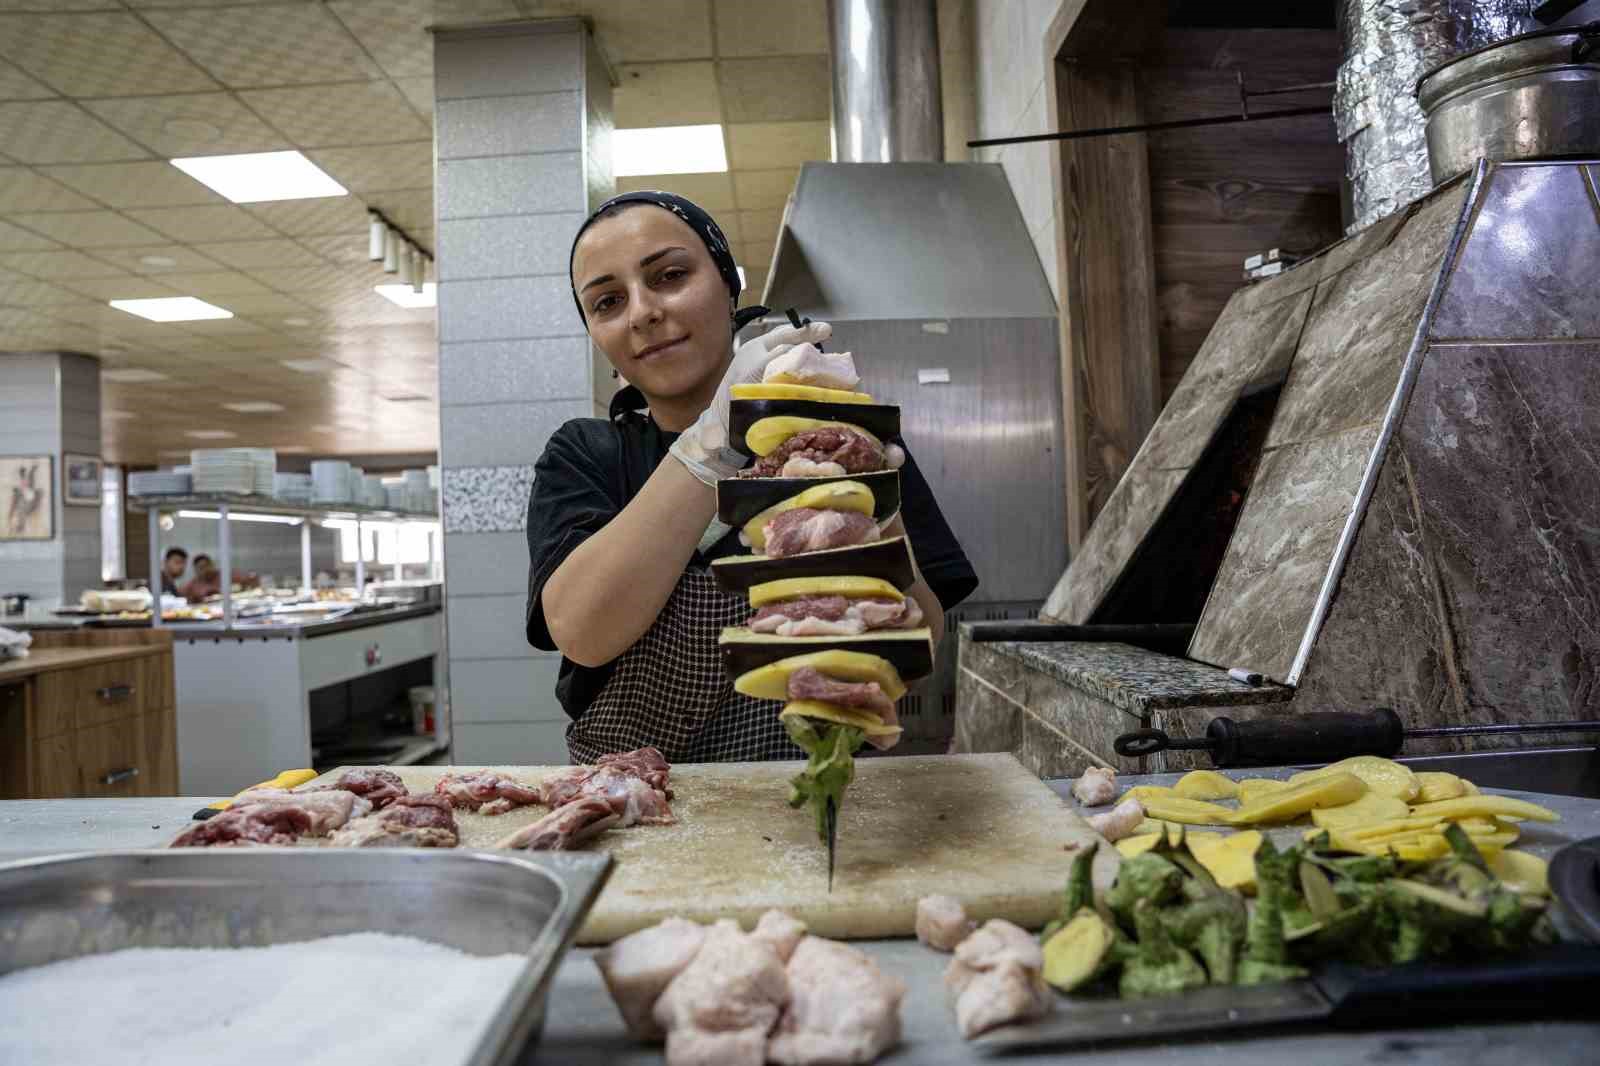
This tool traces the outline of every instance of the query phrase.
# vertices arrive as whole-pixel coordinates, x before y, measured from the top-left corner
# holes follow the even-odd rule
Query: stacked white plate
[[[130,496],[185,495],[193,491],[190,474],[171,471],[148,471],[129,474],[128,480],[128,491]]]
[[[274,496],[282,501],[298,504],[309,504],[313,494],[313,476],[309,474],[295,473],[276,473],[274,481]]]
[[[192,486],[195,493],[227,493],[248,494],[256,491],[258,464],[251,449],[198,449],[191,452]]]
[[[381,476],[363,474],[360,501],[365,506],[376,508],[383,508],[387,506],[387,497]]]
[[[359,503],[364,503],[364,481],[365,473],[362,467],[351,465],[348,469],[348,486],[346,499],[352,502]]]
[[[345,503],[350,501],[350,464],[342,460],[316,460],[311,463],[312,497],[314,501],[324,503]]]
[[[274,449],[266,448],[248,448],[239,450],[248,453],[254,465],[255,470],[253,491],[258,494],[270,496],[275,492],[276,453]]]

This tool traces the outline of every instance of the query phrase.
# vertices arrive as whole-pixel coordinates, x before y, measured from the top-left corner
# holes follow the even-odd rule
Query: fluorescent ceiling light
[[[230,512],[229,520],[270,523],[297,526],[304,522],[304,518],[295,516],[273,515]],[[211,511],[181,510],[177,512],[177,517],[216,520],[221,518],[220,512]]]
[[[297,150],[271,152],[171,159],[174,166],[235,203],[249,203],[349,195],[349,191]]]
[[[246,402],[226,403],[221,405],[226,408],[241,413],[257,413],[280,412],[285,410],[284,406],[270,401],[244,401]]]
[[[108,301],[112,307],[154,322],[171,322],[234,318],[233,312],[193,297],[180,297],[113,300]]]
[[[401,307],[411,309],[436,307],[436,285],[430,282],[424,284],[422,293],[417,293],[411,284],[387,284],[375,286],[375,292]]]
[[[117,368],[101,370],[102,380],[117,383],[144,383],[168,380],[168,376],[162,373],[142,368]]]
[[[185,431],[185,436],[195,439],[209,440],[233,438],[237,435],[229,430],[193,430]]]
[[[728,168],[721,124],[613,130],[612,145],[614,175],[618,177],[648,175],[726,172]]]
[[[317,373],[338,369],[341,365],[334,361],[322,358],[307,358],[303,359],[282,360],[281,364],[293,370],[303,373]]]

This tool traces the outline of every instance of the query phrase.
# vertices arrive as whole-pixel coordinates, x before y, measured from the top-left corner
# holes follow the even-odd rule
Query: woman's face
[[[590,335],[620,374],[652,400],[685,397],[720,379],[731,345],[729,293],[704,244],[688,225],[668,211],[644,204],[603,219],[586,230],[574,253],[573,276]]]

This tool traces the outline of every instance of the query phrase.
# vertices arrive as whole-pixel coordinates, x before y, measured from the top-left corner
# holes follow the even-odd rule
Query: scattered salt
[[[349,1066],[353,1062],[447,1066],[465,1062],[525,960],[521,955],[474,956],[413,937],[360,933],[260,948],[214,949],[131,949],[61,961],[0,976],[0,1066],[51,1066],[113,1060],[121,1066],[215,1066],[220,1063],[294,1062],[298,1066]]]

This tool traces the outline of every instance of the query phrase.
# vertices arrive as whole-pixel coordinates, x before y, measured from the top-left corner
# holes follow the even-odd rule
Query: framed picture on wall
[[[26,456],[0,456],[0,540],[53,540],[53,457],[47,454]]]
[[[99,506],[102,501],[102,461],[96,457],[68,453],[63,455],[64,473],[63,485],[64,491],[63,502],[70,505]]]

